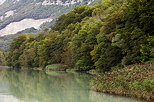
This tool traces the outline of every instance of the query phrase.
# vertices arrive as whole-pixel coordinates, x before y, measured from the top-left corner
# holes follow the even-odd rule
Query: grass
[[[99,75],[91,80],[91,85],[92,85],[91,89],[95,91],[101,92],[118,95],[134,97],[142,99],[149,101],[154,102],[154,66],[151,64],[135,64],[137,65],[133,65],[127,66],[124,68],[119,69],[108,72],[107,72],[103,75]]]
[[[54,64],[46,66],[45,70],[46,69],[48,71],[66,71],[66,66],[61,64]]]

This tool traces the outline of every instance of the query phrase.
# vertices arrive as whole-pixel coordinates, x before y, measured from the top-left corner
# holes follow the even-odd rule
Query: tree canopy
[[[85,70],[95,69],[103,71],[109,71],[113,67],[121,65],[126,65],[136,63],[143,63],[147,61],[154,60],[154,31],[153,26],[154,24],[153,9],[154,2],[151,0],[104,0],[93,6],[82,5],[77,7],[72,11],[59,17],[51,31],[46,31],[36,37],[30,36],[24,36],[22,35],[15,39],[13,41],[10,48],[7,59],[8,65],[16,67],[41,67],[45,68],[46,65],[54,64],[59,63],[67,65],[73,69],[87,71]]]

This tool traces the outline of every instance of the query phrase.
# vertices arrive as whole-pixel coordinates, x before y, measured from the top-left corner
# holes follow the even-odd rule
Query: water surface
[[[42,71],[22,70],[20,70],[0,69],[0,102],[144,102],[135,99],[110,95],[94,92],[89,90],[89,81],[92,76],[88,74],[82,73],[74,73],[56,72],[46,73]]]

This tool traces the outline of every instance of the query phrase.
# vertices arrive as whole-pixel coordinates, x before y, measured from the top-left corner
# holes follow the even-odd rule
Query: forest
[[[154,30],[152,26],[154,25],[153,10],[153,6],[154,2],[151,0],[150,1],[144,0],[104,0],[93,6],[83,5],[77,7],[72,11],[59,17],[56,22],[51,31],[46,31],[42,33],[37,36],[27,35],[21,35],[13,40],[8,53],[7,60],[9,66],[30,68],[39,67],[44,68],[48,65],[60,63],[66,65],[70,68],[81,71],[87,71],[93,69],[104,72],[108,71],[114,67],[128,65],[138,63],[143,63],[149,61],[153,61],[154,57]]]
[[[5,53],[3,49],[0,49],[0,66],[3,65],[7,64],[5,62]]]

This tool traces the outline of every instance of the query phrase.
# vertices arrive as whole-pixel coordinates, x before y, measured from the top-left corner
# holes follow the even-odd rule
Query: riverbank
[[[136,98],[142,99],[147,101],[154,102],[154,66],[151,64],[135,64],[137,65],[133,65],[127,66],[124,68],[119,69],[108,72],[101,76],[99,75],[91,80],[91,85],[92,85],[91,89],[95,91],[100,92],[112,94],[123,96],[135,97]]]
[[[126,66],[125,68],[121,68],[115,69],[109,72],[107,72],[103,75],[96,74],[96,70],[92,70],[95,72],[96,77],[95,77],[90,81],[91,83],[91,90],[99,92],[111,94],[120,96],[124,96],[133,97],[151,102],[154,102],[154,65],[150,64],[138,64]],[[52,64],[54,65],[49,65],[43,70],[50,74],[50,71],[52,75],[55,71],[63,71],[70,72],[68,68],[67,71],[64,66],[58,64]],[[44,69],[42,68],[34,68],[34,70],[42,70]],[[71,70],[71,72],[76,72],[75,70]],[[86,72],[89,73],[91,72]]]
[[[0,66],[0,69],[5,68],[10,68],[12,67],[6,66]]]

